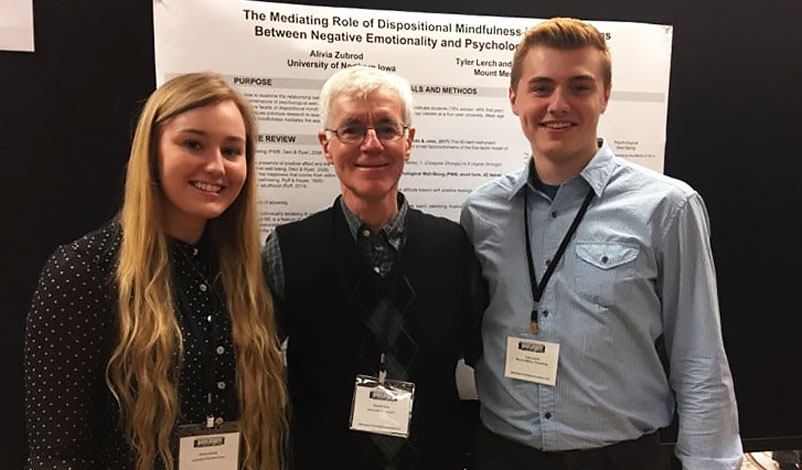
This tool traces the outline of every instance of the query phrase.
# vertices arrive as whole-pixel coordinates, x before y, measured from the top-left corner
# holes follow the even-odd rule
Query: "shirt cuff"
[[[743,455],[741,454],[735,457],[709,458],[685,456],[677,456],[682,463],[682,470],[738,470],[742,469]]]

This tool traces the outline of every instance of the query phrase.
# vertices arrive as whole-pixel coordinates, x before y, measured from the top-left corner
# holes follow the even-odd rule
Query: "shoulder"
[[[471,245],[464,229],[461,225],[449,219],[420,211],[410,207],[407,217],[406,227],[409,246],[413,246],[433,259],[438,257],[461,256],[468,250]]]
[[[527,170],[525,166],[517,171],[507,174],[483,184],[471,192],[466,199],[461,210],[460,221],[473,239],[476,235],[476,231],[482,227],[490,228],[499,224],[503,225],[511,215],[515,201],[514,197],[520,188],[522,178]]]
[[[330,250],[331,245],[334,241],[333,230],[334,208],[329,208],[297,221],[277,226],[270,238],[274,238],[273,255],[280,255],[282,266],[285,271],[293,266],[307,266],[311,263],[321,263],[331,255]]]
[[[52,253],[43,270],[43,275],[48,274],[53,277],[67,280],[74,277],[80,277],[86,274],[91,274],[90,279],[95,279],[99,276],[106,276],[111,274],[116,262],[122,235],[119,226],[115,224],[109,224],[97,230],[91,232],[72,242],[60,246]]]
[[[628,161],[619,157],[613,157],[614,169],[612,173],[610,183],[623,185],[627,191],[638,191],[660,197],[676,204],[683,205],[688,199],[697,194],[691,186],[683,181],[660,173]]]
[[[679,220],[696,220],[704,226],[708,224],[705,204],[700,194],[688,184],[678,179],[668,176],[616,157],[610,179],[605,189],[602,198],[613,203],[611,207],[623,207],[630,208],[630,212],[638,215],[643,221],[656,229],[655,233],[664,237],[672,227],[676,227]]]
[[[509,199],[515,190],[517,183],[522,176],[522,173],[526,171],[526,167],[520,169],[487,182],[474,189],[467,197],[465,204],[467,206],[479,207],[485,203],[492,201],[505,201]]]
[[[300,220],[277,226],[275,230],[276,235],[281,239],[282,245],[286,239],[300,237],[303,239],[317,236],[321,233],[320,229],[331,223],[334,210],[332,206],[326,209],[315,213]]]
[[[65,341],[84,341],[88,344],[101,340],[106,324],[110,321],[116,299],[114,293],[114,274],[120,238],[118,227],[109,225],[56,249],[42,269],[37,287],[33,297],[28,315],[26,336],[31,344],[41,341],[50,341],[61,344]],[[57,320],[58,328],[52,326]],[[93,334],[86,334],[90,329]],[[87,354],[93,353],[87,349]]]
[[[429,233],[434,233],[439,235],[452,236],[460,236],[464,235],[463,231],[460,225],[453,221],[444,217],[438,216],[410,207],[407,216],[407,223],[408,227],[419,227]]]

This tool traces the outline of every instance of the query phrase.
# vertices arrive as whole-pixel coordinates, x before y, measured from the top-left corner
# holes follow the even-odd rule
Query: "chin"
[[[199,210],[195,212],[195,216],[208,220],[214,219],[220,217],[228,209],[226,208],[222,209],[216,208],[211,209],[207,209]]]
[[[375,184],[365,184],[354,188],[354,193],[358,195],[360,198],[371,199],[379,198],[384,196],[392,190],[393,186],[388,184],[377,183]]]
[[[536,153],[553,160],[559,160],[576,153],[577,149],[576,146],[572,146],[561,143],[554,143],[552,144],[540,145],[535,147]]]

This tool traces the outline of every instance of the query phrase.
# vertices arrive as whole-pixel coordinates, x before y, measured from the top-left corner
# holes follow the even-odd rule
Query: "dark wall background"
[[[711,216],[725,341],[736,384],[742,433],[747,449],[802,448],[802,386],[799,378],[802,355],[802,313],[799,281],[802,258],[797,220],[802,206],[802,152],[800,148],[802,58],[802,3],[798,0],[765,1],[744,6],[723,0],[646,2],[642,0],[563,0],[551,2],[495,1],[372,1],[288,2],[421,11],[543,18],[558,15],[600,20],[649,22],[674,25],[674,38],[665,173],[688,181],[704,196]],[[4,311],[1,347],[4,427],[12,439],[3,438],[3,468],[21,468],[25,458],[22,354],[25,317],[41,265],[54,248],[96,228],[115,213],[120,201],[122,174],[136,112],[155,85],[154,74],[151,3],[145,0],[89,1],[37,0],[34,5],[36,53],[0,52],[0,214],[5,215],[0,242],[0,307]]]

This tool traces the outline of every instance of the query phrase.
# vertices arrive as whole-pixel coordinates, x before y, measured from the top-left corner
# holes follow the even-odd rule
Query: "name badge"
[[[406,438],[408,436],[414,398],[415,383],[386,379],[383,384],[375,377],[364,375],[357,375],[351,413],[350,429],[355,430]]]
[[[547,385],[554,386],[556,381],[559,352],[559,344],[518,337],[508,336],[507,341],[505,368],[505,377]]]
[[[240,434],[237,424],[233,422],[210,428],[200,425],[180,426],[179,431],[179,445],[178,470],[238,470],[239,463]]]

